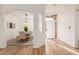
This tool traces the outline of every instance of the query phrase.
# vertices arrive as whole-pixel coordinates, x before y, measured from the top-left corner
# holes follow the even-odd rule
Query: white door
[[[47,38],[55,38],[55,23],[53,19],[54,18],[46,18],[46,30]]]

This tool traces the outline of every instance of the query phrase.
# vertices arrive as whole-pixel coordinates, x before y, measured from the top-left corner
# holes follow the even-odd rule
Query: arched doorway
[[[17,41],[16,37],[19,36],[20,31],[21,33],[25,33],[24,28],[26,25],[28,28],[28,32],[31,33],[32,33],[34,29],[33,28],[33,14],[27,11],[21,10],[14,10],[14,11],[6,13],[5,18],[5,30],[7,34],[6,35],[7,41],[10,43],[7,45],[28,45],[32,45],[32,39],[29,43],[25,42],[27,43],[23,42],[25,43],[22,42],[21,44],[21,42],[18,44]]]

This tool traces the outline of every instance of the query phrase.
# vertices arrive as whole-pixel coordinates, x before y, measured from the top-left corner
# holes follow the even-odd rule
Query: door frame
[[[53,15],[51,16],[47,16],[44,18],[53,18],[53,19],[55,22],[55,39],[57,39],[57,15]]]

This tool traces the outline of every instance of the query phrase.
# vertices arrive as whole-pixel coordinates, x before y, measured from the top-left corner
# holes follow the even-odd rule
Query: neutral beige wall
[[[58,20],[58,38],[63,41],[72,46],[75,47],[75,6],[73,5],[59,5],[58,8],[59,6],[58,13],[59,11]],[[70,29],[68,28],[71,27]]]
[[[4,21],[4,17],[3,14],[4,16],[3,12],[2,5],[0,5],[0,48],[4,48],[8,45],[6,45],[6,41],[5,38],[6,40],[5,36],[4,23],[5,19]]]
[[[55,10],[56,14],[57,12],[58,18],[57,16],[58,24],[58,39],[59,39],[64,42],[74,47],[75,47],[75,5],[70,4],[72,5],[66,4],[67,5],[63,4],[59,4],[61,5],[56,5]],[[54,9],[53,5],[48,5],[47,8],[46,13],[47,11],[46,15],[51,15],[55,12],[54,11],[53,7]],[[72,29],[69,29],[69,25],[71,28]]]

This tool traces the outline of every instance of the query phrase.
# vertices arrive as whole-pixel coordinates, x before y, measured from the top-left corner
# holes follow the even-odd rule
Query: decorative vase
[[[26,32],[28,31],[28,27],[26,25],[24,28],[25,33]]]

